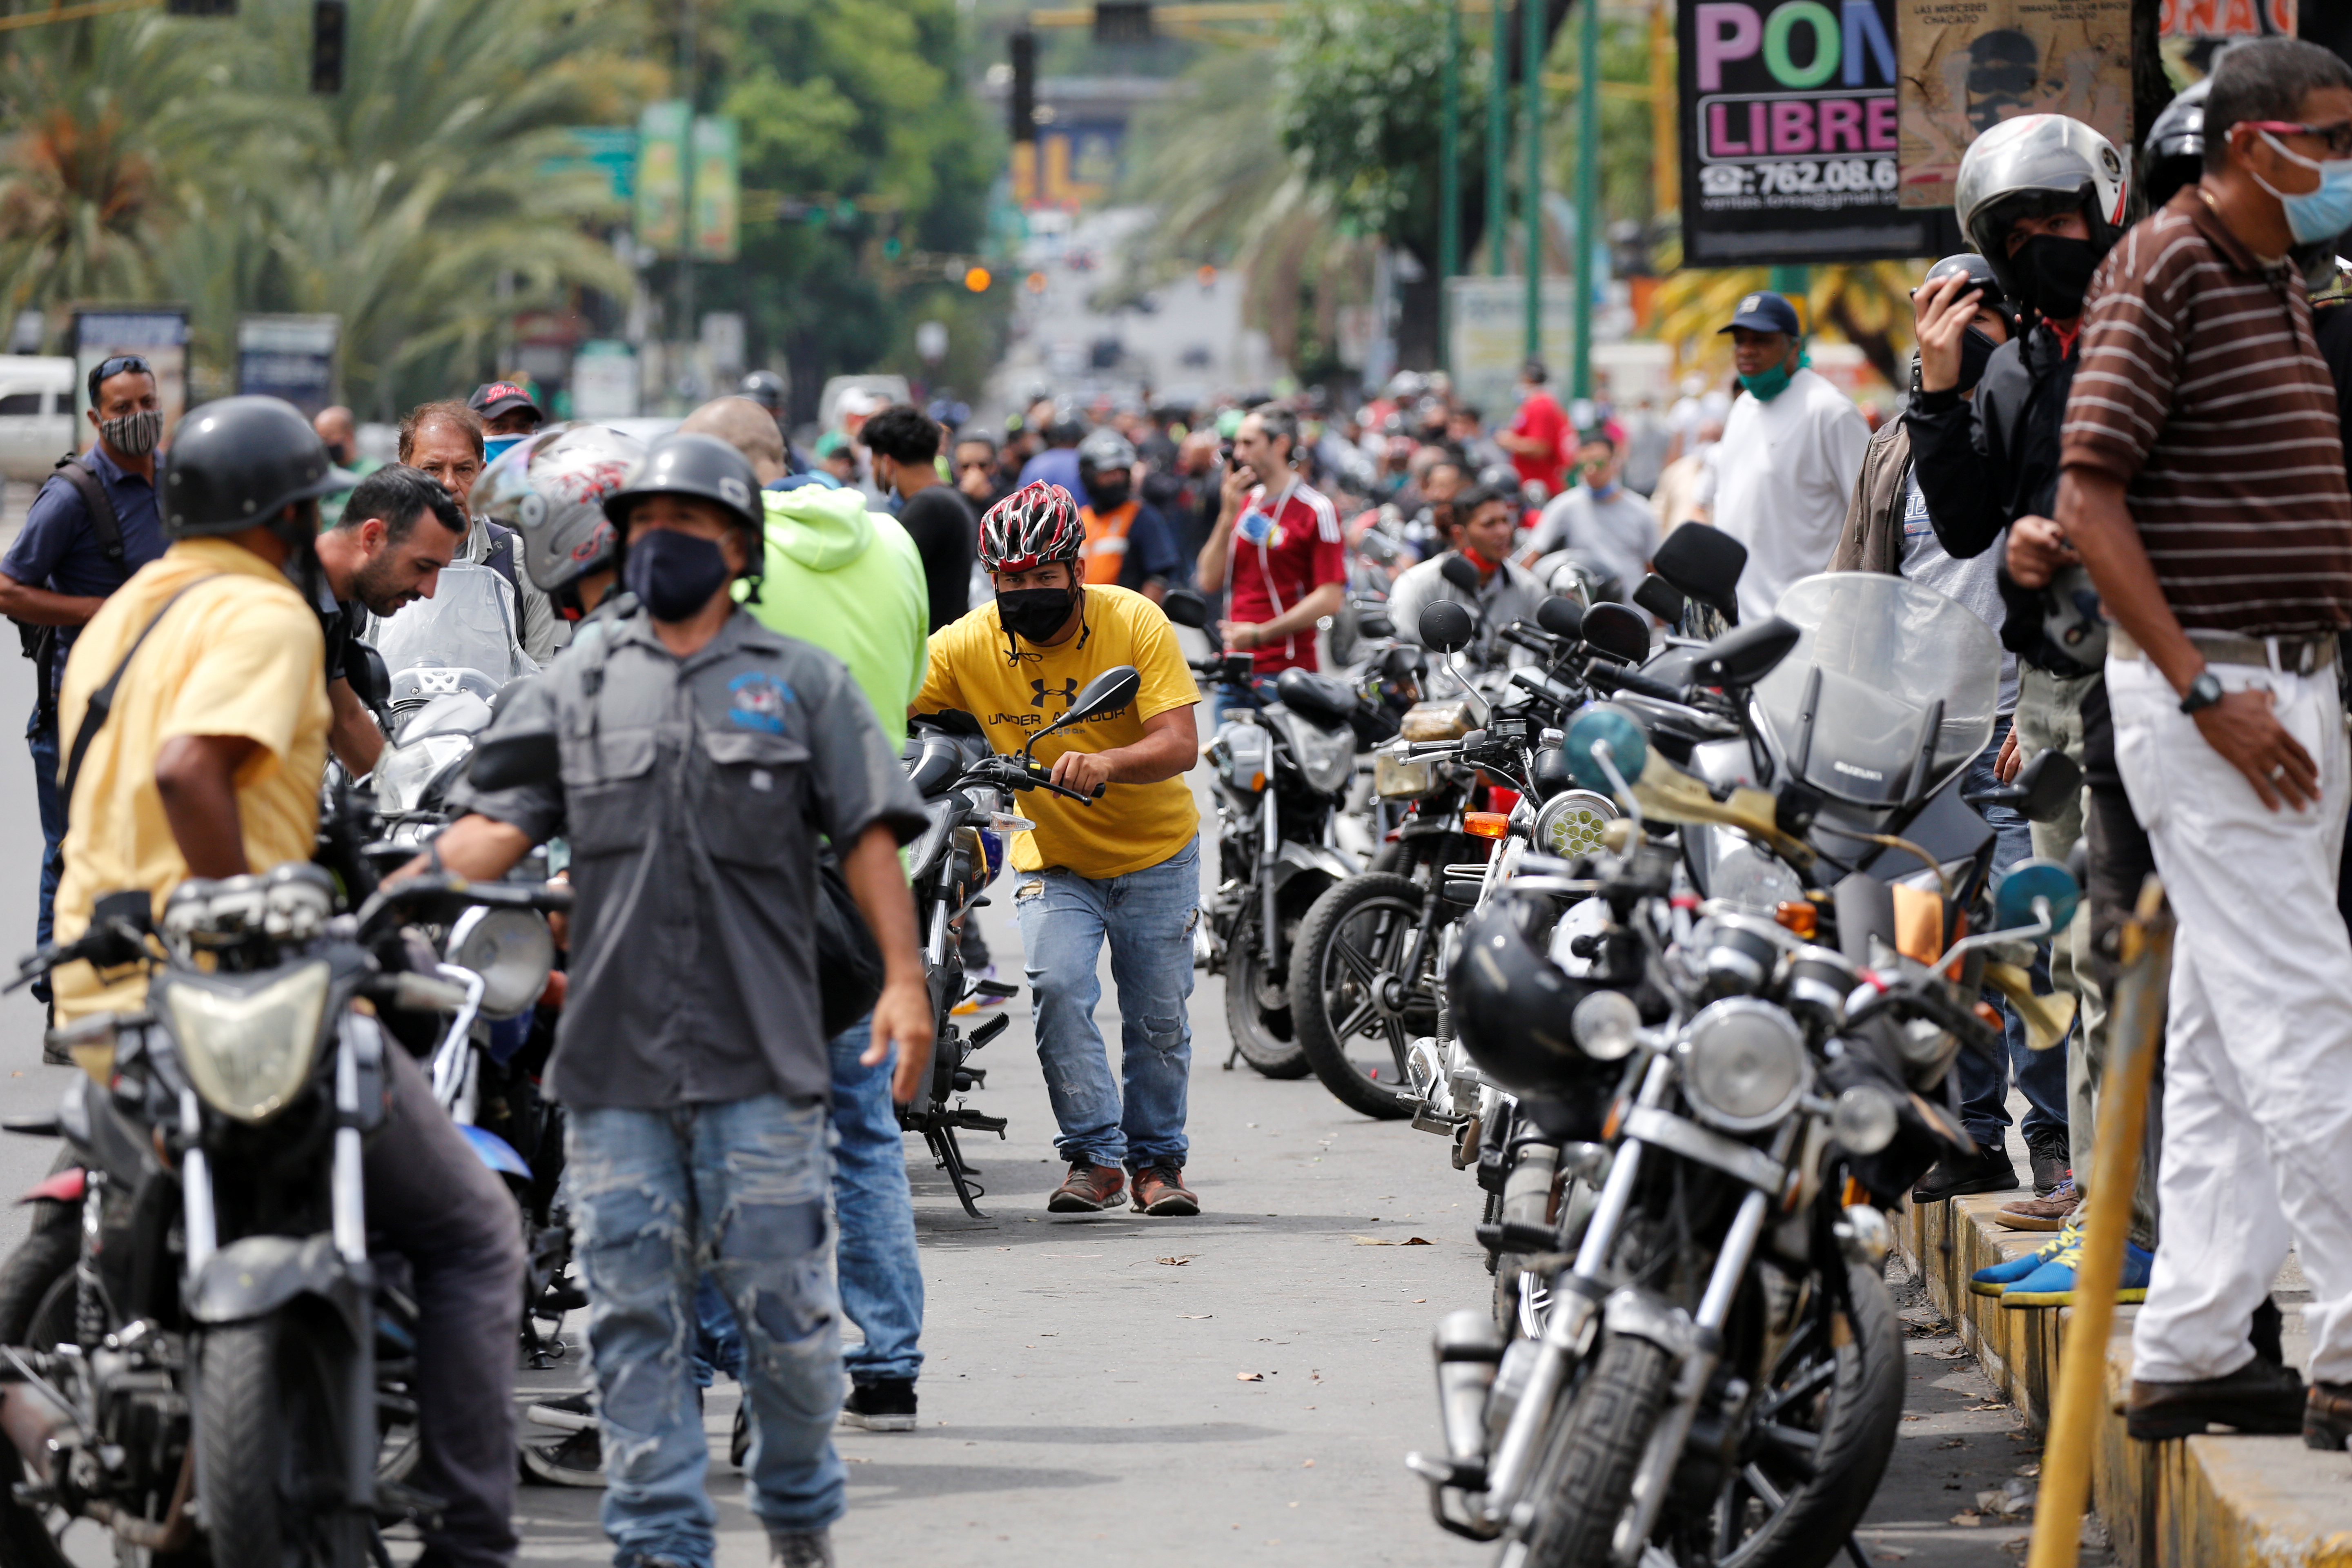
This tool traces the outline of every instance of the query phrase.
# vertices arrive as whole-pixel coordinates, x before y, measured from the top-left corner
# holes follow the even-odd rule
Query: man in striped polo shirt
[[[2180,922],[2171,973],[2158,1184],[2163,1226],[2147,1303],[2136,1324],[2128,1429],[2143,1440],[2188,1435],[2216,1422],[2251,1432],[2302,1431],[2312,1447],[2340,1449],[2352,1433],[2352,944],[2335,902],[2352,770],[2336,679],[2337,633],[2352,622],[2352,517],[2335,395],[2289,248],[2352,226],[2352,67],[2314,44],[2273,38],[2224,55],[2207,101],[2204,174],[2121,240],[2097,274],[2062,438],[2058,521],[2083,557],[2116,626],[2106,668],[2119,769]],[[2308,1402],[2295,1373],[2254,1352],[2246,1326],[2292,1243],[2311,1285]]]

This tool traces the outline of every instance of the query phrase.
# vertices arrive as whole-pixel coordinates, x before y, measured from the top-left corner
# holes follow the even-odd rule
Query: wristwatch
[[[2218,703],[2224,694],[2220,679],[2209,668],[2200,671],[2193,680],[2179,704],[2179,710],[2185,714],[2191,714]]]

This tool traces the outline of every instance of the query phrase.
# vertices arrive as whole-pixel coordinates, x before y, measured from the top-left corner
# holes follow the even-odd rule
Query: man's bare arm
[[[156,759],[154,776],[168,825],[192,877],[216,879],[243,875],[253,869],[247,861],[237,805],[236,777],[238,769],[260,748],[255,741],[244,736],[177,736],[165,742]]]
[[[1097,785],[1115,783],[1150,784],[1182,775],[1197,763],[1199,752],[1193,706],[1189,704],[1159,714],[1145,721],[1145,737],[1136,743],[1098,752],[1066,752],[1055,760],[1051,773],[1053,782],[1090,794]]]
[[[21,583],[0,573],[0,614],[31,625],[72,626],[86,624],[104,603],[103,596],[68,595]]]
[[[531,850],[533,841],[520,828],[480,814],[469,814],[443,830],[432,843],[444,869],[476,880],[491,880],[504,876]],[[385,879],[387,883],[432,871],[432,852],[412,860]]]
[[[329,737],[331,752],[355,779],[373,770],[385,745],[384,738],[375,720],[344,679],[339,678],[330,682],[328,689],[332,714]]]

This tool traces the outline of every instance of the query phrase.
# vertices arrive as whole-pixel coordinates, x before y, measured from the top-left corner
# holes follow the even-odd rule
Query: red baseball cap
[[[519,408],[527,408],[537,417],[544,417],[543,412],[523,388],[515,383],[502,381],[488,384],[477,388],[468,400],[467,407],[486,418],[492,418]]]

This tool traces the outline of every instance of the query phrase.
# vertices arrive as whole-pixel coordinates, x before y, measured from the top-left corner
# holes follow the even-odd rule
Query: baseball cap
[[[1718,334],[1738,329],[1800,335],[1801,328],[1798,314],[1793,305],[1783,295],[1769,290],[1760,290],[1742,297],[1735,315],[1727,325],[1718,330]]]
[[[484,384],[477,388],[467,402],[470,409],[486,418],[492,418],[519,408],[527,408],[536,416],[543,417],[543,412],[523,387],[513,382],[501,381]]]

